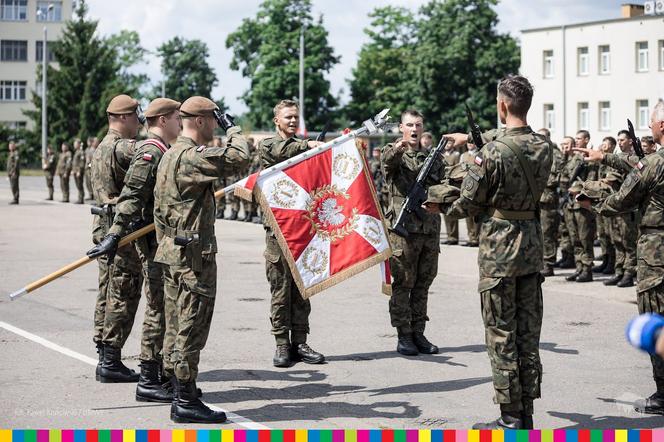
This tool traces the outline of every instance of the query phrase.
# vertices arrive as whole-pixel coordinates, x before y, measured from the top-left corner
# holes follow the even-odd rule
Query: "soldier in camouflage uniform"
[[[608,197],[596,209],[601,215],[612,216],[638,209],[641,215],[637,249],[638,267],[637,303],[639,313],[651,313],[664,314],[664,153],[660,151],[642,158],[634,167],[629,163],[614,155],[586,149],[582,152],[592,161],[599,161],[619,170],[630,171],[618,192]],[[637,412],[664,415],[664,362],[659,355],[651,355],[656,392],[648,398],[636,401],[635,407]],[[660,101],[655,107],[651,116],[650,125],[654,139],[664,146],[664,102]],[[585,205],[590,208],[590,201],[585,201]]]
[[[382,171],[380,157],[380,148],[373,148],[372,155],[368,162],[369,168],[375,187],[378,200],[383,213],[387,212],[389,204],[389,191],[385,183],[384,177]]]
[[[248,137],[248,143],[251,160],[249,167],[245,172],[245,176],[256,172],[260,170],[260,156],[254,142],[254,138]],[[251,201],[243,200],[242,204],[244,212],[244,222],[251,222],[258,217],[258,204],[253,200]]]
[[[390,265],[393,280],[389,308],[391,325],[397,329],[398,335],[397,351],[403,355],[432,354],[438,353],[439,349],[424,336],[425,325],[429,318],[427,314],[428,291],[437,273],[440,248],[439,242],[441,222],[440,214],[410,214],[403,225],[409,234],[407,239],[390,232],[389,237],[393,250]],[[385,182],[390,194],[390,205],[385,215],[390,224],[395,222],[424,162],[429,154],[420,147],[420,139],[423,129],[423,115],[415,110],[408,110],[402,113],[399,128],[403,135],[402,139],[381,148],[381,159]],[[445,160],[437,157],[428,179],[427,185],[440,184],[445,176]]]
[[[473,215],[466,218],[467,233],[469,238],[465,246],[470,247],[479,247],[479,225]],[[461,155],[460,160],[461,167],[464,172],[468,170],[474,162],[479,151],[476,146],[472,142],[472,137],[468,137],[470,138],[467,143],[468,150]]]
[[[545,188],[539,201],[540,215],[540,222],[542,227],[544,259],[544,268],[542,271],[542,276],[549,277],[554,275],[553,267],[556,261],[558,242],[558,234],[560,221],[559,206],[559,196],[558,192],[562,162],[562,153],[554,143],[552,152],[553,156],[551,171]],[[543,128],[537,132],[550,140],[550,130]]]
[[[62,202],[69,202],[69,181],[72,168],[72,154],[67,143],[62,143],[61,148],[61,153],[59,156],[56,168],[56,172],[59,177],[62,195]]]
[[[249,155],[246,141],[229,116],[224,114],[220,119],[227,136],[226,146],[220,147],[207,147],[218,124],[214,114],[219,111],[215,103],[205,97],[191,97],[184,102],[180,109],[183,122],[183,131],[171,148],[163,155],[157,173],[154,197],[154,216],[158,245],[155,261],[164,264],[166,332],[166,339],[173,339],[172,351],[165,355],[168,360],[165,369],[172,378],[175,388],[170,418],[177,423],[220,423],[226,420],[226,413],[212,410],[200,401],[196,386],[200,353],[207,341],[216,297],[217,268],[216,263],[217,243],[214,230],[215,218],[215,202],[213,184],[218,178],[239,172],[249,164]]]
[[[459,235],[458,230],[458,220],[443,214],[444,223],[445,222],[447,238],[442,244],[449,245],[454,245],[458,244],[458,239]],[[448,169],[452,168],[460,163],[460,153],[450,143],[446,147],[443,154],[445,160],[447,164]]]
[[[116,254],[103,255],[98,257],[99,273],[99,291],[95,306],[94,323],[94,338],[100,358],[97,370],[97,379],[101,382],[136,382],[139,375],[124,365],[121,360],[121,350],[125,343],[131,330],[140,298],[142,280],[140,259],[134,247],[128,246],[117,250]],[[127,95],[118,95],[111,100],[106,110],[109,123],[109,130],[94,153],[91,165],[91,175],[97,213],[94,217],[92,236],[94,244],[99,244],[107,235],[112,225],[115,208],[123,186],[126,173],[135,152],[135,138],[138,132],[140,122],[137,114],[138,102]]]
[[[47,187],[49,195],[45,200],[53,200],[54,188],[53,184],[54,176],[56,169],[56,156],[52,149],[50,143],[47,147],[46,157],[42,159],[42,167],[46,180]]]
[[[657,151],[657,145],[654,140],[652,136],[643,136],[641,139],[643,151],[644,151],[645,155],[648,155]]]
[[[237,220],[241,205],[241,199],[233,194],[231,191],[228,195],[225,195],[226,206],[230,207],[230,215],[225,219],[235,221]],[[240,170],[237,175],[233,175],[226,178],[226,182],[229,184],[236,182],[243,178],[244,178],[246,170]]]
[[[85,150],[85,186],[87,190],[88,194],[86,200],[90,200],[94,199],[92,187],[91,174],[91,170],[90,166],[95,150],[99,143],[97,137],[89,137],[87,140],[87,146]]]
[[[104,239],[94,248],[88,252],[88,256],[95,257],[106,254],[115,254],[121,237],[140,227],[153,222],[154,190],[158,165],[163,155],[169,147],[169,142],[175,140],[180,130],[179,102],[166,98],[157,98],[151,102],[145,114],[148,126],[148,139],[137,143],[136,148],[125,178],[124,184],[116,205],[113,223]],[[151,232],[135,241],[134,245],[142,263],[146,307],[142,330],[140,361],[141,370],[136,392],[136,399],[140,401],[161,402],[172,402],[172,389],[166,387],[170,387],[170,379],[164,386],[161,377],[165,327],[164,310],[164,282],[162,265],[153,261],[158,246],[155,233]]]
[[[7,174],[9,180],[13,198],[9,204],[19,204],[19,187],[20,165],[20,160],[18,151],[15,142],[10,141],[8,147],[9,151],[6,164]]]
[[[597,233],[600,244],[601,250],[602,263],[592,268],[593,273],[613,274],[616,260],[616,250],[612,236],[612,220],[597,214]],[[616,140],[612,137],[605,137],[600,147],[604,153],[613,153],[616,146]],[[599,165],[598,170],[598,176],[600,181],[604,181],[608,175],[610,175],[615,170],[605,165]]]
[[[568,222],[571,222],[571,204],[569,198],[569,189],[570,185],[569,180],[574,170],[570,170],[570,165],[574,156],[572,149],[576,143],[573,137],[566,136],[560,143],[562,155],[559,180],[559,213],[560,217],[559,230],[559,234],[561,254],[561,258],[555,262],[554,267],[566,269],[567,268],[575,268],[574,251],[574,245],[569,233]]]
[[[72,163],[72,172],[74,175],[75,182],[78,192],[78,198],[75,204],[83,204],[85,196],[84,184],[86,164],[86,155],[82,143],[80,139],[76,139],[74,142],[74,153]]]
[[[553,145],[549,139],[532,131],[527,124],[526,117],[532,98],[532,87],[525,77],[511,76],[500,81],[498,88],[498,113],[505,128],[483,135],[487,141],[463,182],[460,198],[453,203],[440,205],[436,187],[429,189],[429,205],[432,209],[444,210],[448,215],[460,218],[473,214],[482,216],[478,262],[480,274],[479,288],[488,351],[492,366],[495,401],[500,405],[501,417],[488,424],[478,424],[473,428],[532,428],[533,400],[540,397],[542,370],[539,354],[539,344],[543,310],[541,285],[544,279],[540,274],[543,264],[543,252],[541,227],[537,214],[537,206],[551,173],[552,153]],[[466,142],[466,134],[450,135],[458,146]]]
[[[216,219],[224,219],[224,215],[226,207],[226,195],[221,195],[223,196],[217,198],[216,203]],[[220,178],[215,181],[214,186],[215,194],[218,190],[225,189],[227,182],[226,178]],[[215,147],[222,147],[223,145],[222,138],[218,136],[213,137],[212,146]]]
[[[270,313],[271,329],[276,341],[276,349],[272,364],[277,367],[289,367],[294,360],[301,360],[306,363],[315,364],[324,362],[325,356],[313,350],[306,342],[309,331],[309,317],[311,310],[310,301],[302,297],[296,285],[285,257],[270,226],[266,222],[264,226],[266,231],[266,248],[264,254],[266,261],[266,275],[270,285],[271,297],[271,309]],[[282,100],[273,109],[275,127],[277,135],[261,140],[258,146],[262,168],[265,169],[295,156],[309,149],[319,146],[323,142],[297,139],[295,135],[299,124],[299,108],[297,102],[290,100]]]

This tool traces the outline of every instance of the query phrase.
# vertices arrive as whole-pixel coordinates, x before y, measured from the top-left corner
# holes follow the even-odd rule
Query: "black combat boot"
[[[98,363],[96,367],[96,372],[95,379],[100,382],[100,370],[103,362],[104,352],[104,348],[102,343],[97,341],[96,346],[96,350],[98,354]]]
[[[577,269],[574,273],[566,277],[566,281],[570,281],[571,282],[576,281],[576,278],[583,272],[579,269]]]
[[[534,416],[523,413],[521,414],[522,424],[522,429],[530,430],[534,429],[534,426],[533,417]]]
[[[306,343],[302,343],[298,344],[293,343],[291,350],[292,355],[290,356],[294,360],[298,360],[310,364],[318,364],[323,363],[325,359],[324,355],[315,351],[309,347]]]
[[[252,216],[251,212],[246,211],[243,221],[246,222],[251,222],[252,220]]]
[[[231,210],[231,213],[228,219],[229,220],[237,220],[238,216],[238,211],[236,210]]]
[[[611,254],[613,255],[609,255],[608,261],[606,267],[602,273],[606,275],[610,275],[614,274],[615,270],[615,254]]]
[[[616,285],[621,288],[632,287],[634,286],[634,281],[633,276],[629,272],[625,272],[623,277]]]
[[[137,382],[139,378],[139,374],[124,365],[121,360],[121,349],[104,344],[103,353],[103,361],[100,370],[99,380],[103,383],[126,383]]]
[[[226,421],[226,414],[221,411],[213,411],[198,398],[195,381],[183,383],[174,378],[174,394],[170,416],[172,421],[178,423],[198,423],[205,424],[222,423]]]
[[[546,277],[550,277],[554,276],[554,272],[553,267],[552,265],[545,264],[543,270],[540,272],[542,276]]]
[[[224,214],[225,210],[223,209],[217,209],[216,214],[216,219],[224,219]]]
[[[638,412],[647,414],[651,414],[664,415],[664,392],[657,392],[647,398],[638,400],[635,402],[634,409]]]
[[[606,286],[613,286],[618,284],[623,278],[623,273],[618,273],[611,278],[602,283]]]
[[[603,273],[603,272],[606,268],[608,264],[608,260],[609,260],[608,254],[604,254],[602,257],[602,261],[599,265],[592,267],[592,272],[595,273]]]
[[[412,333],[398,332],[398,339],[397,352],[403,355],[410,356],[414,356],[419,354],[418,349],[414,342]]]
[[[435,345],[428,341],[422,332],[413,332],[412,339],[419,353],[426,354],[439,354],[439,348]]]
[[[592,282],[593,280],[593,275],[590,268],[584,268],[582,272],[578,275],[575,281],[579,283]]]
[[[574,268],[575,266],[574,256],[573,255],[566,252],[562,252],[562,256],[561,259],[554,264],[555,267],[565,269]]]
[[[166,387],[166,389],[160,379],[159,375],[161,364],[156,361],[145,361],[141,363],[141,369],[136,391],[136,400],[140,402],[148,402],[169,403],[173,401],[173,390]]]
[[[481,429],[516,430],[524,428],[522,420],[520,416],[516,417],[511,414],[505,412],[501,412],[501,416],[494,421],[487,423],[478,423],[472,426],[472,429]]]
[[[276,367],[290,367],[292,363],[290,356],[290,345],[286,344],[277,345],[275,354],[273,358],[273,365]]]

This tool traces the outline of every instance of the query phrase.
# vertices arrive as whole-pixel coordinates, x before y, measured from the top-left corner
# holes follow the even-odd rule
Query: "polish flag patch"
[[[644,164],[640,161],[636,164],[636,168],[639,170],[642,170],[644,166]]]
[[[153,156],[152,155],[148,153],[144,153],[143,156],[143,160],[151,162],[153,158]]]
[[[483,159],[481,157],[477,156],[474,159],[474,163],[479,166],[481,166],[483,162]]]

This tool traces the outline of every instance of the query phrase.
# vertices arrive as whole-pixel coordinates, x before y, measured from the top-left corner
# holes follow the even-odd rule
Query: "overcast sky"
[[[197,0],[193,1],[175,0],[88,0],[91,16],[99,21],[99,31],[104,35],[115,33],[123,29],[134,30],[139,33],[143,47],[153,52],[163,42],[175,36],[206,41],[210,50],[210,62],[218,77],[219,84],[213,91],[213,99],[224,98],[231,113],[239,114],[247,109],[238,98],[249,85],[249,81],[229,68],[231,54],[225,47],[226,36],[240,25],[243,18],[255,16],[261,0]],[[388,5],[400,5],[416,11],[426,0],[313,0],[315,17],[322,13],[325,27],[329,30],[329,42],[342,61],[329,73],[333,94],[341,92],[342,102],[348,102],[347,81],[355,64],[360,47],[367,39],[363,31],[368,23],[367,14],[376,7]],[[620,17],[620,5],[626,0],[502,0],[496,8],[499,16],[499,31],[509,33],[518,38],[522,29],[599,20]],[[161,79],[159,58],[150,55],[149,63],[139,68],[155,83]],[[633,3],[643,3],[639,0]]]

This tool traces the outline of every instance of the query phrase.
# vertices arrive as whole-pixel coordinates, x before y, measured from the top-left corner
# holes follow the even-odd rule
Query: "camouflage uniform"
[[[248,168],[245,172],[245,176],[246,175],[252,174],[260,170],[260,156],[257,149],[253,144],[249,144],[249,148],[251,160],[251,162]],[[258,205],[253,199],[252,201],[242,200],[242,204],[244,212],[245,218],[249,218],[249,222],[253,216],[257,216],[258,212]]]
[[[72,168],[72,154],[68,149],[65,153],[60,153],[56,169],[56,172],[59,176],[62,194],[62,202],[69,202],[69,183],[70,175]]]
[[[480,274],[479,289],[488,350],[492,366],[495,400],[504,412],[522,412],[527,415],[533,415],[533,400],[540,397],[542,370],[539,354],[539,343],[543,311],[541,285],[543,278],[540,273],[543,265],[543,252],[541,227],[536,212],[538,202],[550,176],[553,146],[549,139],[536,133],[529,127],[503,129],[482,135],[489,141],[481,150],[479,156],[481,165],[473,165],[464,179],[460,198],[451,205],[446,213],[457,218],[473,215],[482,215],[478,261]],[[519,159],[505,143],[510,143],[521,152],[532,173],[535,189],[531,189]]]
[[[74,174],[75,184],[77,188],[78,192],[78,203],[83,203],[85,195],[84,184],[86,164],[85,152],[82,148],[76,150],[73,155],[72,168],[72,173]]]
[[[604,261],[610,265],[615,263],[616,255],[616,249],[612,239],[614,235],[613,233],[612,220],[596,214],[597,234],[600,244],[601,253],[602,253]],[[598,168],[598,175],[600,180],[605,179],[608,173],[612,172],[614,168],[604,165],[600,165]]]
[[[597,207],[597,211],[604,216],[614,216],[638,209],[641,215],[640,224],[640,233],[637,246],[637,264],[638,268],[637,303],[639,313],[651,313],[664,314],[664,169],[664,151],[659,151],[640,160],[627,176],[619,191],[609,197]],[[664,362],[661,357],[652,354],[653,375],[659,392],[664,392]],[[624,171],[631,169],[629,164],[621,160],[619,156],[610,154],[604,157],[602,163]]]
[[[390,266],[393,279],[389,307],[391,323],[401,334],[423,333],[428,320],[427,311],[428,291],[437,273],[440,248],[439,242],[441,223],[440,215],[424,213],[410,215],[404,224],[405,229],[409,232],[409,237],[405,239],[390,232],[389,238],[394,253],[390,260]],[[395,149],[394,144],[390,143],[383,147],[381,153],[381,160],[385,183],[389,190],[390,204],[385,215],[390,224],[395,222],[420,169],[427,157],[427,152],[408,149],[402,153]],[[445,175],[445,160],[436,159],[426,184],[430,186],[441,183]]]
[[[475,216],[471,216],[466,218],[467,234],[468,232],[469,243],[474,244],[479,244],[479,225],[476,221]],[[460,161],[461,166],[462,164],[462,169],[468,170],[474,162],[475,158],[479,151],[476,149],[472,150],[469,150],[461,154]]]
[[[453,218],[446,215],[442,215],[446,226],[447,241],[458,242],[459,237],[458,226],[458,220]],[[448,151],[446,150],[442,153],[448,166],[452,166],[456,165],[460,163],[460,154],[457,150],[452,150]]]
[[[562,155],[560,166],[559,185],[559,214],[560,218],[559,229],[559,245],[564,259],[566,256],[573,257],[574,253],[574,246],[569,234],[568,225],[569,216],[565,214],[570,212],[568,201],[569,181],[572,172],[569,171],[569,166],[572,154],[568,153]]]
[[[47,155],[43,167],[45,177],[49,195],[48,199],[51,200],[53,199],[54,188],[53,184],[54,176],[56,169],[56,157],[55,153],[47,153]]]
[[[612,233],[611,238],[615,248],[615,275],[621,275],[627,273],[635,278],[637,271],[637,242],[640,213],[636,209],[629,212],[617,214],[610,219],[612,227]],[[635,156],[630,156],[621,152],[616,154],[617,157],[632,165],[638,164],[639,159]],[[622,180],[615,184],[619,187],[632,169],[625,168],[616,171],[620,173]]]
[[[93,199],[93,193],[91,175],[91,164],[95,149],[89,146],[85,150],[85,172],[84,176],[85,180],[85,186],[88,192],[89,199]]]
[[[539,202],[540,212],[540,220],[542,229],[543,239],[544,265],[550,267],[554,265],[556,261],[558,242],[558,231],[560,222],[558,190],[562,165],[562,154],[555,144],[552,152],[553,156],[551,169],[547,184],[543,192]]]
[[[20,160],[19,156],[18,149],[8,153],[6,167],[7,165],[7,175],[10,181],[10,185],[14,203],[19,203],[19,187],[20,165]]]
[[[389,205],[389,190],[385,183],[384,177],[382,171],[381,164],[380,160],[372,157],[368,162],[369,170],[371,174],[375,188],[378,200],[383,213],[387,212]]]
[[[271,309],[270,316],[272,333],[275,337],[277,345],[300,344],[306,342],[306,336],[309,332],[309,317],[311,310],[310,300],[303,298],[296,285],[286,260],[271,228],[265,223],[266,237],[266,248],[264,254],[266,261],[266,276],[270,285],[271,297]],[[308,149],[308,140],[302,140],[295,138],[284,139],[279,135],[264,139],[257,145],[263,169],[267,168],[300,154]]]
[[[228,128],[226,146],[220,147],[198,146],[191,138],[180,136],[162,158],[157,173],[154,197],[154,215],[158,246],[154,261],[164,264],[164,290],[166,323],[164,369],[169,376],[175,375],[180,383],[196,381],[200,352],[204,348],[209,332],[216,295],[217,270],[215,256],[218,250],[214,232],[215,214],[215,202],[213,184],[218,178],[232,174],[246,167],[249,161],[247,145],[239,127]]]
[[[147,225],[153,223],[154,191],[158,166],[164,153],[156,143],[167,149],[168,143],[152,132],[148,132],[148,140],[136,143],[135,152],[124,180],[124,186],[117,201],[113,224],[107,233],[124,236],[139,226]],[[142,265],[142,273],[146,305],[142,331],[140,361],[161,361],[165,327],[164,310],[164,285],[162,264],[154,262],[157,246],[156,233],[152,232],[136,240],[134,244]]]
[[[140,259],[134,247],[123,247],[118,249],[113,261],[109,264],[107,255],[99,256],[99,292],[96,302],[94,323],[95,327],[94,340],[116,348],[122,348],[131,330],[140,298],[142,280]],[[91,174],[94,198],[97,205],[107,207],[113,212],[124,184],[125,175],[135,152],[135,141],[122,138],[118,131],[110,129],[95,151],[91,165]],[[96,245],[106,236],[113,223],[113,214],[108,214],[101,216],[95,215],[93,225],[93,241]]]
[[[593,263],[594,255],[594,248],[593,244],[596,236],[596,218],[593,212],[584,208],[571,197],[572,201],[568,201],[565,215],[565,219],[570,237],[570,239],[574,246],[574,254],[577,271],[585,271],[590,272]],[[574,181],[576,182],[571,184],[572,175],[580,163],[584,161],[582,155],[576,154],[566,165],[563,172],[566,174],[566,178],[570,188],[576,183],[579,187],[581,182],[588,180],[596,180],[597,168],[592,165],[586,166]]]

